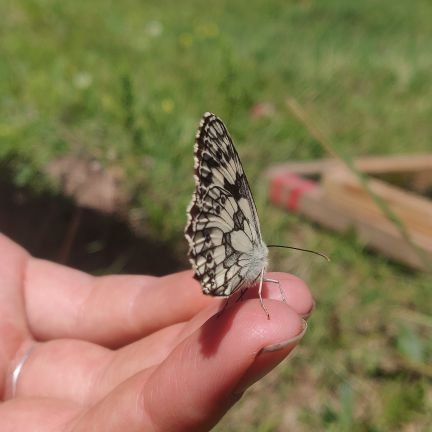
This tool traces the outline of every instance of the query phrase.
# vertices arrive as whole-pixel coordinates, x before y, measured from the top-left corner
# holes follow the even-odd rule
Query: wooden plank
[[[398,173],[417,173],[425,171],[432,173],[432,154],[420,154],[416,155],[403,155],[381,156],[362,158],[358,159],[355,163],[356,167],[361,171],[369,174]]]
[[[273,177],[270,183],[270,198],[273,203],[286,209],[297,212],[326,227],[340,232],[344,232],[354,228],[360,240],[364,244],[394,260],[415,269],[428,269],[428,265],[423,258],[432,262],[432,241],[424,236],[416,234],[412,235],[412,241],[422,250],[424,257],[418,255],[417,247],[406,242],[396,228],[385,218],[378,223],[372,219],[356,217],[347,208],[338,206],[327,196],[325,191],[318,182],[313,182],[295,174],[286,171],[277,177]]]
[[[348,171],[344,169],[337,169],[327,173],[323,177],[322,185],[328,198],[337,206],[345,209],[357,219],[368,219],[377,224],[388,220],[381,209],[365,189],[358,179]],[[368,187],[388,205],[400,221],[411,233],[426,236],[432,240],[432,201],[418,195],[390,185],[382,181],[368,178]]]
[[[411,155],[375,156],[355,159],[354,163],[358,170],[376,176],[389,179],[396,176],[404,176],[403,183],[416,190],[426,191],[432,187],[432,154],[419,154]],[[318,179],[325,172],[345,166],[340,160],[334,159],[322,159],[302,162],[293,162],[273,166],[269,169],[267,174],[270,179],[289,171],[304,176]]]

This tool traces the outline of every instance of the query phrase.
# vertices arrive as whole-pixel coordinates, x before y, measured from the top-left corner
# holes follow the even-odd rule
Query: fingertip
[[[314,301],[310,290],[306,283],[300,278],[294,275],[286,273],[272,273],[268,275],[273,279],[279,281],[279,284],[266,282],[266,297],[279,300],[283,300],[282,295],[284,295],[286,301],[297,313],[303,317],[306,317],[310,315],[314,307]]]
[[[306,323],[295,310],[285,303],[268,299],[263,299],[270,316],[269,320],[258,299],[252,299],[234,305],[229,308],[219,317],[213,317],[202,328],[201,339],[203,356],[222,356],[222,363],[226,357],[228,364],[222,370],[228,370],[233,360],[238,366],[243,360],[243,370],[237,372],[237,383],[230,389],[230,395],[237,395],[241,394],[254,383],[265,375],[290,354],[305,334],[307,327]]]
[[[298,314],[303,317],[309,317],[314,309],[314,301],[310,290],[306,283],[300,278],[292,274],[280,272],[272,272],[267,274],[262,294],[264,298],[285,302]],[[244,298],[250,299],[258,297],[258,287],[256,286],[247,291]]]

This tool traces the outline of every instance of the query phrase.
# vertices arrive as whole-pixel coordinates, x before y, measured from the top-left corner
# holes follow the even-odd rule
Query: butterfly
[[[214,114],[207,112],[202,117],[196,136],[194,151],[194,163],[195,191],[187,211],[188,219],[185,231],[185,236],[189,245],[188,256],[194,272],[194,278],[200,282],[204,293],[213,296],[229,296],[240,290],[245,290],[259,283],[258,293],[261,304],[269,319],[269,314],[262,300],[263,281],[279,282],[271,279],[265,279],[265,273],[268,263],[268,248],[262,238],[259,220],[255,203],[237,151],[223,121]]]

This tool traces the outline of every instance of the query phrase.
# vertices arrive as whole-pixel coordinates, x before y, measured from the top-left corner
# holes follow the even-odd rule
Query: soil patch
[[[161,275],[187,268],[187,262],[176,256],[171,245],[156,242],[152,239],[136,235],[127,223],[115,215],[76,204],[74,200],[61,195],[46,194],[36,195],[28,189],[16,188],[9,180],[12,176],[2,168],[0,183],[0,231],[30,251],[34,256],[59,262],[92,273],[129,273]]]

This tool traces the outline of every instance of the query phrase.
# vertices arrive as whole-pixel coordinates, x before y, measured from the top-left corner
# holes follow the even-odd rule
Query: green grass
[[[432,6],[428,0],[410,2],[385,0],[357,2],[339,0],[257,1],[231,1],[203,2],[188,0],[175,7],[173,2],[127,0],[123,2],[63,2],[51,0],[7,0],[0,4],[0,159],[13,165],[16,183],[41,188],[57,187],[44,175],[46,164],[61,155],[84,155],[121,168],[126,175],[130,207],[154,235],[181,246],[185,212],[192,190],[192,142],[201,113],[213,110],[226,121],[234,137],[257,200],[266,240],[323,250],[333,258],[330,265],[308,256],[275,252],[273,268],[291,270],[308,280],[318,303],[308,334],[297,355],[264,380],[223,420],[217,430],[249,431],[300,430],[358,431],[425,430],[432,422],[431,280],[428,276],[411,273],[365,251],[354,237],[329,233],[268,205],[262,172],[272,163],[323,156],[323,150],[286,108],[285,99],[293,96],[311,115],[339,152],[351,158],[362,155],[429,151],[432,132],[432,26]],[[271,118],[255,120],[250,117],[251,107],[260,102],[272,102],[276,111]],[[405,311],[416,311],[414,318]]]

